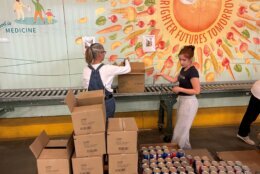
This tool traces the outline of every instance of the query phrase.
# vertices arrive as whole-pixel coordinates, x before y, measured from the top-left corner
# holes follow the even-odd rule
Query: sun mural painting
[[[120,57],[129,57],[134,61],[141,61],[145,63],[146,73],[147,78],[152,79],[153,74],[159,71],[173,76],[180,71],[181,66],[178,60],[178,53],[182,46],[191,44],[196,46],[194,61],[194,65],[200,72],[202,81],[210,82],[253,79],[253,75],[257,76],[260,61],[259,48],[260,6],[259,0],[246,0],[242,1],[228,0],[129,0],[96,0],[95,3],[100,3],[101,7],[95,9],[95,25],[101,29],[93,33],[99,42],[105,45],[108,50],[108,61],[115,63]],[[142,35],[155,35],[156,52],[144,52],[142,45]],[[77,21],[82,24],[87,23],[90,16],[84,16]],[[75,1],[75,3],[81,3],[86,6],[91,1]],[[79,46],[82,42],[81,37],[77,37],[75,41]]]

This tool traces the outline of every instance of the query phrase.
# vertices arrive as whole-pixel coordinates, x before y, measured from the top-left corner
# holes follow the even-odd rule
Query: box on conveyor
[[[108,120],[107,139],[107,148],[108,154],[119,154],[124,153],[122,154],[136,153],[137,151],[137,134],[138,128],[134,118],[111,118]]]
[[[130,63],[131,67],[131,72],[127,74],[119,75],[118,78],[118,92],[121,93],[133,93],[144,92],[145,86],[145,67],[143,62],[132,62]]]
[[[50,140],[48,136],[44,130],[34,141],[29,147],[32,152],[34,155],[37,161],[37,165],[38,173],[41,174],[50,174],[48,173],[58,174],[62,173],[63,174],[70,174],[71,172],[71,164],[70,159],[72,154],[73,148],[73,140],[72,136],[68,139]]]
[[[90,134],[82,135],[74,135],[75,153],[77,158],[80,157],[86,157],[97,156],[101,156],[104,154],[106,154],[105,133],[103,132],[101,133]]]
[[[86,157],[77,158],[75,154],[75,152],[72,157],[72,162],[73,174],[84,174],[82,173],[91,174],[102,174],[104,173],[103,164],[103,158],[102,156]]]
[[[67,95],[65,99],[65,101],[71,113],[72,120],[74,132],[75,135],[80,135],[94,133],[104,132],[105,130],[106,114],[105,110],[104,97],[104,91],[102,90],[91,91],[79,93],[76,98],[72,90],[69,90]]]

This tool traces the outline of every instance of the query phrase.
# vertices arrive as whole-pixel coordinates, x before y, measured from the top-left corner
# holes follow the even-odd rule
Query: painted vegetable
[[[218,39],[216,42],[218,45],[222,47],[225,52],[228,56],[229,58],[234,59],[234,57],[230,49],[223,43],[221,39]]]
[[[226,68],[228,70],[228,74],[229,73],[233,80],[235,80],[235,79],[234,75],[230,66],[230,63],[228,58],[224,58],[222,62],[222,66]]]
[[[200,72],[202,72],[203,71],[202,66],[203,68],[202,64],[203,66],[203,61],[202,48],[200,47],[199,46],[197,50],[198,62],[200,66]]]
[[[104,16],[100,16],[96,21],[96,25],[101,26],[105,24],[106,22],[106,17]]]
[[[97,34],[103,34],[113,32],[118,31],[122,29],[122,25],[114,25],[109,27],[108,27],[98,31]]]

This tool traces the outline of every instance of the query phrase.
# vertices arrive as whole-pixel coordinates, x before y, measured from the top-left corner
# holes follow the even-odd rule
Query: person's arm
[[[178,75],[177,75],[174,77],[172,77],[168,75],[161,73],[157,73],[159,74],[156,74],[154,78],[158,78],[160,76],[164,78],[166,80],[172,83],[176,83],[178,80]]]
[[[34,0],[32,0],[32,2],[35,6],[36,5],[36,1]]]
[[[196,95],[200,94],[200,83],[199,78],[195,77],[190,80],[193,88],[192,89],[188,89],[180,87],[173,87],[173,92],[178,93],[180,92],[191,95]]]
[[[115,75],[127,74],[127,73],[131,72],[131,67],[128,59],[125,59],[125,66],[120,66],[112,65],[108,65],[111,66],[111,73],[113,73]]]

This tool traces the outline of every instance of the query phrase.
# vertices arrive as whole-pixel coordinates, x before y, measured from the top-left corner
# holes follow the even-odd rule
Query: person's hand
[[[156,81],[161,75],[162,77],[162,73],[158,72],[160,73],[155,73],[153,77]]]
[[[181,87],[176,86],[172,88],[172,91],[177,94],[180,92],[181,92]]]

